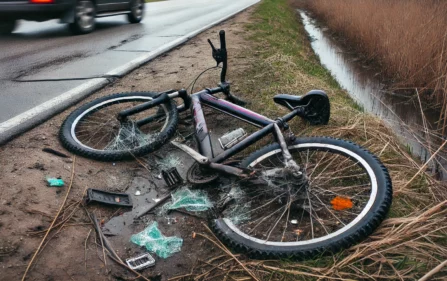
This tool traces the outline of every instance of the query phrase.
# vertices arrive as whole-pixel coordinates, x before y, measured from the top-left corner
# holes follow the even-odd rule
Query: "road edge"
[[[105,78],[95,78],[72,89],[50,100],[39,105],[0,124],[0,145],[4,144],[16,137],[39,125],[90,95],[112,82]],[[157,57],[188,41],[192,38],[206,30],[242,12],[248,8],[260,2],[262,0],[254,0],[252,3],[226,16],[203,27],[189,33],[150,52],[130,61],[127,63],[106,73],[106,75],[114,75],[123,76],[147,63]]]

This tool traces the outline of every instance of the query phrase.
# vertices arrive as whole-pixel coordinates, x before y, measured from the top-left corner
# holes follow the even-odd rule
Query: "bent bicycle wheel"
[[[158,94],[151,92],[132,92],[111,95],[97,99],[82,106],[70,114],[63,124],[59,134],[63,146],[68,150],[76,154],[89,158],[102,161],[115,161],[129,159],[147,154],[158,149],[172,137],[176,130],[178,119],[178,112],[175,103],[171,100],[131,116],[125,122],[121,122],[116,118],[119,112],[152,100]],[[141,123],[141,120],[148,120],[152,121]]]
[[[375,156],[354,143],[338,139],[323,137],[298,138],[289,148],[292,156],[308,179],[303,185],[296,177],[282,173],[284,166],[282,152],[278,144],[267,146],[251,155],[241,163],[241,167],[255,169],[259,178],[233,184],[229,193],[232,198],[221,213],[220,217],[212,222],[213,229],[221,239],[235,249],[258,258],[282,258],[301,259],[310,258],[326,253],[333,253],[357,243],[372,233],[384,219],[390,207],[392,199],[392,184],[387,170]]]

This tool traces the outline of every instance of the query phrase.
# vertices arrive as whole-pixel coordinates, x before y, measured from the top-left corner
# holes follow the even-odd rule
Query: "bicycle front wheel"
[[[62,125],[60,132],[60,139],[65,148],[74,153],[92,159],[103,161],[115,161],[129,159],[147,154],[158,149],[170,139],[175,133],[178,121],[178,112],[175,103],[171,100],[134,115],[129,116],[125,122],[120,122],[117,117],[120,111],[127,109],[152,100],[158,94],[151,92],[133,92],[116,94],[97,99],[82,106],[69,115]],[[141,120],[151,120],[142,124]]]
[[[250,180],[234,184],[229,194],[233,197],[225,207],[220,218],[213,221],[213,228],[221,239],[237,250],[242,251],[259,258],[289,258],[300,259],[309,258],[328,252],[335,252],[357,243],[372,233],[384,219],[390,207],[392,198],[392,184],[387,170],[376,157],[356,144],[338,139],[322,137],[310,137],[297,140],[288,148],[307,179],[304,183],[293,176],[283,173],[284,162],[280,146],[276,144],[265,147],[251,155],[241,163],[242,167],[256,170],[258,177],[255,182]]]

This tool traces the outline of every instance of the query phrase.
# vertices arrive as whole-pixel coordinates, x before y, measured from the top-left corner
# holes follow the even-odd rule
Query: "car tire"
[[[96,11],[95,4],[90,0],[79,0],[76,4],[75,9],[74,22],[69,24],[69,27],[72,32],[77,35],[90,33],[94,30],[95,26],[95,21]]]
[[[0,21],[0,34],[3,35],[8,35],[12,33],[16,27],[16,22],[15,20],[11,20],[9,21]]]
[[[145,2],[144,0],[132,0],[131,3],[130,12],[128,15],[128,21],[131,23],[140,23],[144,16],[144,12]]]

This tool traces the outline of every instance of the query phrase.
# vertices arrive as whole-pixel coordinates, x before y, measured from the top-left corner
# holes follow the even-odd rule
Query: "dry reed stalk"
[[[338,1],[326,0],[305,1],[305,7],[316,17],[326,24],[330,30],[341,36],[351,48],[362,54],[363,61],[369,64],[373,62],[380,70],[382,75],[395,81],[396,87],[403,88],[417,88],[425,91],[424,99],[432,104],[438,103],[442,105],[439,127],[444,135],[447,118],[446,109],[447,95],[446,36],[445,23],[447,19],[447,3],[443,1],[429,0],[425,1],[411,0],[398,0],[394,1],[380,0],[342,0]]]
[[[417,173],[400,189],[398,190],[400,191],[409,185],[427,166],[437,155],[447,143],[447,139],[437,150],[436,152],[432,154],[432,155],[426,163],[422,166],[421,167]]]
[[[426,281],[430,280],[433,275],[437,273],[445,267],[447,266],[447,259],[440,264],[434,268],[421,278],[420,277],[419,281]]]

